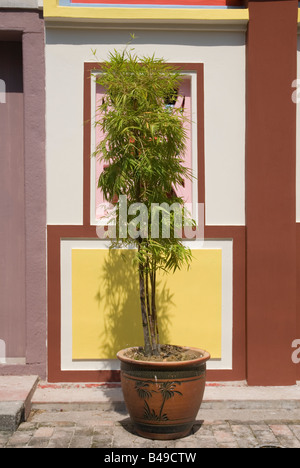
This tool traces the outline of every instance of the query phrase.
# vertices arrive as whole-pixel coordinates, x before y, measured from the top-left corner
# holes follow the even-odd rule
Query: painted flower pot
[[[144,438],[166,440],[182,438],[190,433],[203,399],[206,379],[206,362],[210,357],[209,353],[200,349],[190,348],[200,356],[196,359],[185,361],[162,362],[152,361],[136,361],[125,356],[126,350],[121,351],[116,355],[121,362],[121,383],[126,406],[138,434]]]

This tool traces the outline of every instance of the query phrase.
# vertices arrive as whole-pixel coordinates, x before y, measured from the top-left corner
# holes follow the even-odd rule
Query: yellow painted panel
[[[44,15],[45,19],[68,19],[91,19],[98,20],[109,19],[114,20],[118,19],[127,20],[131,19],[136,20],[140,20],[144,19],[151,20],[188,20],[211,21],[223,21],[246,22],[249,20],[249,12],[247,8],[227,9],[210,9],[202,8],[198,9],[188,8],[184,9],[178,8],[142,8],[102,7],[98,5],[94,7],[70,6],[59,6],[59,0],[44,0]]]
[[[139,302],[139,292],[138,279],[132,263],[134,252],[126,250],[82,249],[72,249],[72,326],[73,340],[72,353],[73,359],[114,359],[118,350],[130,346],[142,345],[143,341]],[[161,342],[206,348],[214,358],[221,358],[221,341],[222,275],[222,249],[217,249],[193,250],[194,259],[190,271],[185,269],[172,274],[160,274],[158,280],[158,290],[157,305],[159,310]]]

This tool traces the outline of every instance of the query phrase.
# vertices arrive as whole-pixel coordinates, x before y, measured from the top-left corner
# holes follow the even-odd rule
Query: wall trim
[[[151,8],[144,6],[140,8],[134,7],[111,7],[95,5],[89,6],[76,5],[76,4],[65,6],[66,1],[62,4],[57,0],[44,0],[44,16],[47,23],[54,21],[73,21],[80,22],[84,21],[105,22],[108,20],[114,22],[125,22],[123,20],[149,23],[156,22],[173,23],[175,22],[179,24],[185,23],[194,24],[209,23],[210,27],[214,24],[223,26],[228,23],[230,25],[247,25],[249,18],[249,13],[247,8],[240,8],[236,7],[230,8],[223,7],[211,8],[196,7],[192,8],[188,6],[180,8],[169,7],[171,8],[157,7]]]

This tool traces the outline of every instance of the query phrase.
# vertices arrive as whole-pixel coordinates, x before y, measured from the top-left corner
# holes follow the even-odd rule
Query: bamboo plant
[[[157,277],[158,270],[173,272],[185,265],[189,266],[192,258],[191,251],[182,242],[181,236],[175,235],[178,223],[173,211],[169,211],[169,217],[160,216],[164,208],[156,210],[153,208],[171,206],[175,203],[184,213],[184,200],[176,194],[176,189],[185,177],[191,177],[191,170],[184,165],[183,156],[187,137],[184,123],[186,118],[183,111],[172,106],[176,99],[181,80],[180,71],[154,56],[149,57],[136,55],[132,50],[119,52],[115,50],[101,66],[101,73],[97,75],[96,81],[104,88],[106,93],[98,110],[99,118],[96,123],[101,129],[104,136],[93,155],[106,163],[98,181],[98,188],[102,190],[106,200],[115,205],[116,238],[111,240],[111,248],[133,245],[136,249],[136,260],[144,341],[144,352],[146,356],[157,355],[160,351],[158,313],[156,305]],[[120,229],[121,217],[120,203],[115,201],[126,196],[128,217],[125,224],[134,228],[134,235],[124,235],[124,229]],[[153,213],[156,213],[159,229],[153,233]],[[147,207],[142,216],[135,217],[140,205]],[[165,218],[169,223],[168,235],[163,233]]]

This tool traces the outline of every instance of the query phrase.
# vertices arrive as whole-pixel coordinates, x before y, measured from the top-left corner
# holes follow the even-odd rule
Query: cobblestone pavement
[[[99,448],[114,449],[121,448],[172,449],[170,450],[201,448],[259,448],[263,446],[273,446],[285,448],[300,448],[300,420],[276,418],[272,420],[245,420],[247,415],[239,419],[212,419],[211,414],[203,412],[204,420],[197,420],[192,432],[187,438],[171,441],[153,441],[139,437],[135,433],[127,414],[119,411],[105,411],[101,409],[97,411],[56,411],[36,410],[32,411],[28,420],[20,425],[15,433],[0,432],[0,448]]]

